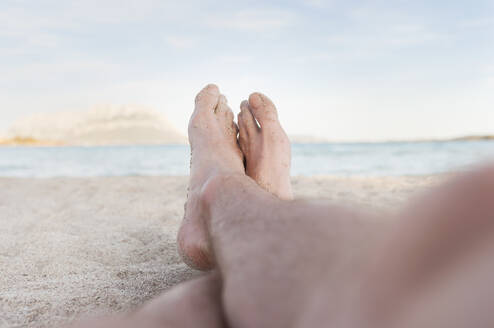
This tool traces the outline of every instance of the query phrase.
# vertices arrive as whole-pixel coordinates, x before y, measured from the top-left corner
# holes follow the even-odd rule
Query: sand
[[[0,327],[49,327],[70,321],[82,315],[96,315],[132,309],[176,284],[199,274],[183,265],[176,251],[175,236],[184,211],[187,177],[117,177],[113,178],[88,178],[20,179],[0,178]],[[296,197],[315,197],[369,207],[374,210],[383,211],[395,210],[413,194],[438,184],[444,177],[423,177],[353,178],[323,177],[302,177],[293,179]]]

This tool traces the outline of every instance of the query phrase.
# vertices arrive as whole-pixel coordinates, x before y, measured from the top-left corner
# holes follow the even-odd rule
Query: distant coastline
[[[470,141],[494,141],[494,135],[471,135],[469,136],[455,137],[451,138],[433,139],[401,139],[381,140],[361,141],[357,140],[353,141],[346,141],[332,140],[315,137],[305,136],[301,138],[297,136],[289,136],[289,138],[293,144],[329,144],[352,143],[414,143],[440,142],[463,141],[467,142]]]
[[[188,139],[183,133],[172,125],[162,113],[146,106],[134,105],[98,105],[84,111],[76,111],[39,113],[24,117],[15,122],[4,132],[0,133],[0,146],[17,147],[42,147],[67,146],[65,147],[116,146],[163,145],[188,145]],[[494,134],[467,135],[440,139],[432,138],[373,140],[340,140],[309,134],[289,134],[288,136],[292,144],[348,144],[423,143],[467,141],[494,141]]]
[[[185,145],[188,143],[186,141],[174,142],[146,142],[142,143],[138,142],[134,143],[130,142],[126,143],[104,142],[85,144],[86,143],[76,143],[59,141],[47,140],[42,140],[30,137],[15,137],[13,138],[0,138],[0,147],[4,146],[5,147],[78,147],[76,146],[88,147],[95,146],[93,147],[108,146],[139,146],[162,145]]]
[[[453,139],[451,140],[458,141],[475,141],[490,140],[494,140],[494,135],[484,135],[480,136],[466,136],[458,138]]]
[[[13,137],[15,138],[4,139],[0,139],[0,146],[34,146],[38,147],[43,146],[65,146],[65,144],[61,142],[55,141],[42,140],[38,140],[34,138],[28,137]]]
[[[15,137],[11,138],[0,138],[0,147],[3,146],[18,147],[16,146],[37,147],[74,146],[113,146],[120,145],[124,146],[155,145],[168,145],[187,144],[185,138],[179,142],[152,142],[120,143],[106,142],[102,141],[96,144],[90,144],[67,142],[52,140],[43,140],[31,137]],[[473,135],[471,136],[467,136],[445,139],[404,140],[392,140],[369,142],[372,143],[382,143],[419,142],[434,142],[467,141],[494,141],[494,135],[481,135],[477,136]],[[343,143],[347,142],[337,142],[314,137],[305,136],[302,138],[298,137],[290,138],[293,144],[320,144]],[[357,141],[356,141],[348,143],[362,143]]]

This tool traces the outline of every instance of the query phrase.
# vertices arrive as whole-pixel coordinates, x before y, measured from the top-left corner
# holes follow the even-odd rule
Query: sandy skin
[[[189,137],[191,144],[191,173],[188,196],[188,200],[185,206],[185,216],[178,235],[178,248],[185,262],[192,267],[201,270],[211,270],[214,266],[214,260],[204,218],[200,216],[204,211],[204,206],[200,200],[208,181],[219,174],[246,174],[265,190],[282,199],[288,200],[294,199],[290,179],[290,163],[291,159],[290,142],[279,121],[276,107],[270,99],[261,93],[254,93],[240,105],[241,111],[238,115],[238,129],[233,120],[233,113],[227,103],[226,97],[220,93],[219,88],[214,85],[208,85],[196,96],[195,109],[189,123]],[[243,163],[245,157],[245,168]],[[209,151],[214,148],[214,152]]]

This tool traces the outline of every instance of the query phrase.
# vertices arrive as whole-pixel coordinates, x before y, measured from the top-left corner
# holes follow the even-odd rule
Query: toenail
[[[205,89],[209,92],[217,92],[215,91],[219,90],[218,86],[214,84],[208,84]]]
[[[247,109],[249,105],[248,101],[246,100],[242,101],[242,102],[240,106],[240,108],[242,111]]]
[[[251,100],[256,103],[256,104],[253,105],[261,106],[260,105],[264,104],[264,99],[261,93],[256,92],[251,95],[250,100]]]

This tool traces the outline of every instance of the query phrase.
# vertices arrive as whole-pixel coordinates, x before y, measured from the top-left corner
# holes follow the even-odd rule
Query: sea
[[[292,144],[292,164],[291,175],[296,176],[330,175],[337,176],[405,176],[427,175],[466,170],[477,164],[494,160],[494,141],[450,141],[446,142],[403,142],[357,143]],[[46,178],[51,177],[89,177],[112,176],[154,176],[165,175],[178,176],[189,175],[190,147],[183,145],[160,145],[158,146],[112,146],[90,147],[0,147],[0,177]]]

